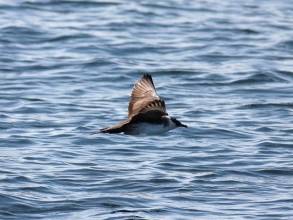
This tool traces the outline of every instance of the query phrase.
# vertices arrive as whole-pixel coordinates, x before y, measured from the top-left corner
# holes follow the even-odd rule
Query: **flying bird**
[[[183,124],[174,117],[169,117],[166,109],[165,102],[161,100],[156,92],[152,77],[150,74],[145,74],[134,86],[132,90],[131,97],[128,108],[128,118],[125,120],[113,126],[101,129],[98,131],[90,134],[105,133],[123,133],[127,135],[155,135],[160,134],[179,127],[189,127]]]

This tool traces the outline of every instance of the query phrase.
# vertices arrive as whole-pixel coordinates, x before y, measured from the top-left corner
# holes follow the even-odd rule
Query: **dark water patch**
[[[211,129],[209,132],[209,136],[211,136],[215,135],[222,139],[237,138],[248,138],[251,136],[249,135],[239,131],[232,131],[228,129],[223,129],[217,128],[219,129]]]
[[[293,170],[289,169],[260,169],[257,171],[259,174],[263,174],[273,176],[292,176],[293,174]]]
[[[163,69],[158,71],[154,71],[146,72],[154,76],[167,76],[171,78],[180,78],[180,76],[187,75],[191,77],[195,73],[191,70],[186,70],[171,68],[167,68],[169,69]],[[139,77],[142,74],[146,74],[144,73],[137,73],[136,75]],[[156,80],[155,77],[154,80]]]
[[[21,98],[22,100],[30,102],[45,102],[46,100],[39,98],[32,98],[26,97],[24,98],[25,97]]]
[[[39,31],[32,27],[14,26],[10,26],[0,29],[4,32],[1,33],[3,34],[2,41],[6,41],[6,43],[10,43],[5,47],[12,47],[14,52],[15,51],[21,50],[25,48],[23,45],[30,44],[40,43],[45,36],[46,38],[46,34],[40,31]],[[16,37],[18,36],[23,36],[20,38]],[[15,33],[19,33],[16,36]]]
[[[173,178],[152,178],[148,181],[151,183],[156,184],[163,184],[161,185],[169,184],[167,185],[171,184],[175,184],[181,182]]]
[[[44,111],[37,108],[27,107],[20,107],[15,109],[15,113],[20,113],[24,114],[26,113],[33,114],[40,113],[40,111]]]
[[[276,109],[293,108],[293,103],[254,103],[256,104],[251,104],[240,106],[239,109],[266,109],[271,108]]]
[[[209,54],[197,56],[199,57],[203,60],[210,60],[210,62],[214,63],[218,63],[218,64],[226,61],[232,59],[245,60],[249,58],[249,57],[241,55],[235,56],[231,55],[227,55],[221,52],[215,51],[217,52],[210,52]],[[219,40],[221,39],[216,39]]]
[[[274,74],[262,73],[257,73],[253,74],[244,78],[245,79],[239,79],[232,82],[230,83],[234,85],[245,84],[259,84],[269,83],[282,82],[286,82],[285,79],[281,78]]]
[[[50,202],[43,204],[45,203],[38,204],[38,206],[36,206],[37,202],[30,202],[24,201],[26,202],[13,203],[13,205],[7,208],[4,208],[4,210],[10,213],[14,213],[15,216],[20,216],[23,218],[27,218],[31,216],[35,216],[35,214],[37,218],[41,218],[42,216],[53,215],[59,212],[63,212],[68,213],[72,211],[80,211],[82,210],[77,204],[69,202],[55,203]]]
[[[120,207],[120,205],[115,203],[111,203],[105,202],[106,203],[101,203],[100,205],[105,207],[108,208],[116,208]]]
[[[280,48],[293,51],[293,40],[287,40],[282,42],[281,42],[276,45],[277,48]]]
[[[3,28],[0,29],[4,32],[1,33],[4,34],[5,37],[5,34],[12,34],[19,33],[19,36],[34,36],[41,35],[44,33],[39,31],[38,30],[31,27],[17,26],[7,26]],[[13,37],[10,39],[12,40],[15,38]]]
[[[292,144],[290,143],[275,142],[271,141],[264,141],[258,144],[258,145],[262,147],[270,149],[279,148],[293,148],[293,142]]]
[[[120,141],[115,139],[115,137],[112,138],[111,136],[105,137],[101,134],[91,135],[91,133],[97,131],[98,129],[96,128],[92,130],[91,130],[87,133],[85,133],[82,139],[73,140],[73,143],[77,145],[78,146],[85,145],[94,146],[92,145],[96,146],[97,149],[102,146],[106,146],[110,148],[112,147],[110,146],[115,146]],[[123,141],[124,140],[119,140],[121,141]],[[110,150],[109,152],[111,152]]]
[[[34,186],[28,186],[20,187],[17,189],[23,191],[23,193],[29,193],[33,192],[34,194],[39,193],[45,194],[49,195],[53,193],[54,192],[50,189],[46,187],[42,186],[37,186],[38,185]]]
[[[276,130],[274,129],[269,127],[263,126],[265,127],[260,127],[256,129],[256,131],[263,132],[272,132]]]
[[[260,34],[260,32],[254,29],[250,28],[242,28],[244,29],[240,28],[233,31],[237,31],[235,33],[241,34],[244,33],[242,34],[255,35]]]
[[[33,9],[37,9],[41,8],[43,9],[44,7],[50,11],[57,11],[55,10],[62,12],[69,12],[73,10],[74,9],[86,9],[94,7],[107,6],[117,6],[121,4],[119,1],[113,1],[99,1],[98,2],[92,1],[84,1],[80,2],[72,1],[61,2],[49,1],[41,2],[36,4],[35,2],[25,2],[24,1],[23,6],[27,7],[31,7]],[[65,10],[68,6],[70,9]]]
[[[73,43],[79,40],[80,39],[88,39],[90,41],[91,38],[93,38],[93,36],[89,34],[76,34],[72,35],[73,34],[69,35],[65,35],[57,36],[53,38],[48,39],[44,39],[45,43],[46,41],[54,43],[55,42],[60,43],[58,42],[67,43]]]
[[[139,209],[134,210],[126,209],[119,209],[121,210],[116,210],[112,212],[112,214],[119,213],[129,213],[144,212],[148,213],[155,212],[162,212],[162,210],[158,209],[149,210]],[[134,217],[137,218],[138,218],[138,216]],[[144,219],[143,217],[142,219]]]
[[[1,143],[0,141],[0,144],[1,146],[6,147],[18,148],[19,147],[30,146],[34,144],[36,142],[30,139],[30,138],[19,135],[11,135],[10,137]]]
[[[133,156],[137,156],[140,155],[139,150],[133,149],[128,149],[124,146],[121,146],[120,150],[119,148],[114,148],[116,149],[111,148],[111,151],[107,152],[104,153],[107,155],[123,155],[127,157]]]
[[[288,82],[291,82],[292,84],[293,80],[293,72],[289,71],[282,70],[278,70],[277,73],[279,74],[277,75],[283,78],[286,78],[284,79]]]
[[[28,161],[31,162],[35,162],[33,163],[39,162],[43,163],[47,161],[47,162],[49,161],[51,162],[49,158],[40,157],[36,156],[25,156],[27,157],[23,157],[23,159]]]
[[[13,175],[10,175],[6,178],[1,180],[1,182],[5,183],[9,183],[13,184],[13,185],[17,183],[18,184],[27,184],[34,183],[34,181],[29,178],[25,176],[16,176],[16,174],[11,174]]]
[[[199,9],[192,4],[188,5],[188,3],[184,6],[180,4],[176,4],[176,3],[170,5],[170,4],[164,2],[160,2],[152,3],[143,2],[142,5],[142,6],[146,6],[146,7],[150,8],[151,11],[152,9],[158,11],[161,9],[169,11],[169,10],[180,11],[185,12],[192,11],[192,12],[197,10],[202,11],[202,10],[210,12],[214,12],[214,10],[210,8],[201,8]],[[189,6],[191,7],[188,7]]]
[[[7,122],[6,124],[6,122],[2,122],[0,125],[0,129],[2,130],[6,130],[12,128],[10,127],[14,127],[11,125],[11,122]]]
[[[107,66],[116,65],[117,62],[116,62],[110,58],[97,58],[83,63],[84,67],[84,68],[93,67],[100,67]],[[86,49],[84,48],[78,48],[81,49]]]
[[[290,128],[286,129],[288,128],[283,128],[282,131],[286,133],[290,133],[289,134],[293,133],[293,128]]]

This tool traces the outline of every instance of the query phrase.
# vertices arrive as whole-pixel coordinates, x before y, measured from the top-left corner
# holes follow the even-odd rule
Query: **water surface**
[[[19,1],[0,2],[0,152],[0,219],[235,219],[289,219],[293,217],[292,161],[293,107],[292,97],[293,85],[293,30],[292,26],[293,8],[291,1],[195,1],[52,1]],[[168,113],[190,127],[177,129],[159,136],[143,137],[101,134],[89,136],[91,132],[117,123],[127,118],[127,107],[133,84],[145,73],[151,73],[159,95],[166,102]]]

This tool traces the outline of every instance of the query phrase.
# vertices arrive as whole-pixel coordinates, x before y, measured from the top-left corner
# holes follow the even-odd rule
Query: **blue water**
[[[121,0],[99,1],[31,1],[0,1],[0,219],[267,219],[293,219],[293,158],[293,5],[291,0],[241,1],[125,1]],[[166,103],[168,113],[190,127],[177,129],[158,136],[143,137],[105,134],[89,135],[93,131],[118,123],[127,117],[127,107],[133,84],[145,73],[151,73],[159,95]]]

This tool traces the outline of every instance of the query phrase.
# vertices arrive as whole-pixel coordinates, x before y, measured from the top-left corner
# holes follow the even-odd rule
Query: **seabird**
[[[101,129],[98,131],[90,134],[103,133],[122,133],[129,135],[155,135],[160,134],[179,127],[188,127],[173,117],[169,117],[166,109],[165,102],[161,100],[156,92],[152,77],[150,74],[145,74],[134,86],[131,95],[131,97],[128,108],[128,118],[116,125],[109,127]]]

